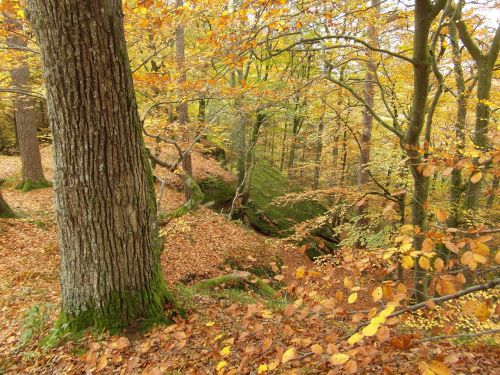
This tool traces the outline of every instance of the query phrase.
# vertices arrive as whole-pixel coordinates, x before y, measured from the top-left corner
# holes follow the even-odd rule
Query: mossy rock
[[[289,184],[287,177],[278,170],[267,163],[263,162],[256,164],[252,173],[250,185],[250,197],[247,206],[246,212],[251,224],[261,232],[267,235],[282,237],[287,236],[291,234],[291,229],[294,225],[324,214],[327,210],[324,206],[317,202],[308,200],[300,200],[292,203],[281,205],[273,204],[273,200],[287,193],[301,191]]]
[[[235,182],[228,182],[217,176],[212,176],[197,182],[201,190],[204,194],[204,203],[213,202],[212,207],[218,209],[223,207],[228,204],[230,204],[234,196],[236,189]]]
[[[301,189],[289,183],[288,179],[277,169],[265,162],[260,162],[255,165],[252,173],[250,185],[250,196],[246,208],[246,215],[251,225],[260,232],[266,235],[277,237],[285,237],[293,234],[293,225],[324,215],[328,209],[319,202],[305,199],[281,205],[273,204],[273,200],[288,193],[299,192]],[[332,252],[337,248],[337,242],[333,232],[328,226],[311,233],[314,238],[307,239],[308,247],[308,254],[312,258]]]

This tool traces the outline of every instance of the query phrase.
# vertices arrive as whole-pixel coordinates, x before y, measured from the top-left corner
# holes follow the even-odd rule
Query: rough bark
[[[41,159],[39,144],[37,137],[37,124],[39,120],[35,106],[36,104],[34,97],[20,95],[16,95],[14,102],[14,116],[16,127],[18,144],[22,165],[22,181],[18,186],[21,190],[26,191],[50,185],[44,177]],[[6,40],[8,46],[14,48],[23,48],[27,47],[27,41],[22,35],[23,29],[21,24],[4,12],[4,20],[6,29],[10,31]],[[12,83],[12,87],[19,90],[29,90],[30,82],[30,74],[28,65],[24,57],[20,57],[18,66],[10,70],[10,75]]]
[[[2,193],[1,188],[5,180],[1,179],[0,182],[0,218],[12,218],[17,216],[15,214],[3,197]]]
[[[29,0],[27,14],[39,41],[43,67],[43,75],[47,93],[49,117],[54,138],[55,198],[61,257],[62,317],[72,329],[80,329],[90,326],[101,328],[121,328],[141,319],[161,319],[163,312],[163,306],[167,293],[161,274],[159,259],[162,245],[157,232],[156,209],[152,176],[141,133],[140,123],[124,35],[122,5],[120,0],[77,1],[73,0]]]

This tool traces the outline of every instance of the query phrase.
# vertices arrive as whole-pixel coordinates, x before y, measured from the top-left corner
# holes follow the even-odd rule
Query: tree
[[[366,184],[368,180],[368,173],[365,166],[370,162],[370,153],[373,117],[369,110],[364,106],[362,117],[362,128],[360,140],[361,147],[359,159],[357,184],[361,187]],[[364,98],[367,104],[372,107],[374,106],[374,76],[377,68],[374,59],[374,52],[368,48],[367,53],[366,69],[364,81]],[[371,0],[371,7],[373,7],[375,12],[374,17],[376,18],[368,25],[367,36],[370,45],[377,46],[377,27],[374,25],[380,13],[380,0]],[[362,214],[364,210],[363,206],[360,206],[359,212]]]
[[[35,107],[35,100],[33,97],[21,94],[15,94],[14,105],[14,117],[17,134],[18,143],[22,164],[22,181],[17,187],[24,191],[28,191],[37,188],[50,186],[50,183],[45,179],[42,166],[40,151],[37,135],[37,113]],[[7,12],[3,12],[4,21],[9,32],[6,43],[9,48],[18,49],[27,48],[27,42],[22,32],[23,28],[20,22],[11,16]],[[12,89],[20,92],[25,91],[29,91],[30,81],[30,71],[28,65],[23,56],[19,60],[19,65],[14,67],[10,71],[10,75],[12,83]]]
[[[473,138],[474,145],[483,152],[488,146],[488,127],[491,109],[489,103],[493,76],[493,72],[500,50],[500,24],[497,28],[494,36],[488,49],[484,53],[474,40],[469,32],[465,23],[461,16],[463,1],[461,0],[457,8],[456,13],[452,20],[456,25],[460,38],[465,47],[475,62],[477,67],[476,116]],[[474,210],[478,208],[481,191],[482,179],[475,182],[471,180],[468,186],[465,208]],[[476,167],[479,167],[476,159]]]
[[[143,140],[124,34],[121,0],[83,2],[72,0],[32,0],[28,2],[27,14],[40,44],[49,115],[54,141],[55,181],[55,196],[61,256],[62,316],[74,330],[91,326],[102,328],[118,328],[126,326],[139,319],[159,319],[163,312],[163,306],[167,293],[161,273],[159,260],[162,244],[159,238],[156,220],[156,208],[152,176]]]
[[[11,218],[16,216],[8,204],[5,200],[0,189],[0,212],[0,218]],[[0,179],[0,188],[3,185],[4,181],[3,179]]]
[[[181,85],[185,83],[187,77],[185,67],[185,36],[184,38],[185,30],[184,26],[182,23],[177,26],[175,33],[176,66],[179,71],[179,82]],[[183,157],[182,164],[183,170],[185,174],[184,179],[184,193],[186,202],[192,198],[193,193],[191,187],[192,181],[192,166],[191,153],[187,152]],[[183,97],[181,99],[181,103],[178,105],[177,110],[179,122],[185,127],[184,132],[185,139],[187,137],[188,132],[187,125],[189,121],[188,108],[188,104]],[[182,0],[176,0],[176,7],[183,7],[184,1]]]

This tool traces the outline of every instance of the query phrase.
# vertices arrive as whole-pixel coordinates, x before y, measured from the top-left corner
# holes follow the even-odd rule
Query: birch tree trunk
[[[167,292],[161,274],[159,256],[163,246],[158,235],[153,181],[143,140],[124,35],[122,5],[120,0],[77,1],[73,0],[29,0],[27,14],[39,41],[43,67],[43,76],[47,91],[49,117],[54,138],[55,198],[61,257],[62,317],[75,330],[93,326],[99,328],[120,328],[129,325],[139,319],[161,319],[163,312],[163,305]]]
[[[22,165],[22,181],[17,187],[23,191],[50,186],[50,184],[44,177],[41,159],[39,144],[37,137],[37,128],[38,118],[35,106],[35,102],[34,98],[28,96],[18,95],[14,101],[14,116],[17,132],[17,136]],[[27,42],[22,36],[22,25],[16,20],[4,13],[4,19],[6,28],[9,32],[6,41],[8,47],[17,48],[27,47]],[[30,74],[28,65],[24,58],[20,57],[18,66],[10,70],[10,75],[13,88],[21,90],[29,90],[30,80]]]

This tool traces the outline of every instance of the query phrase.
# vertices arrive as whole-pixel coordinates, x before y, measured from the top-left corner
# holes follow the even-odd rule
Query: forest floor
[[[14,219],[0,219],[0,373],[71,374],[93,373],[108,374],[324,374],[328,373],[411,374],[421,373],[436,374],[456,373],[494,374],[500,371],[500,353],[498,346],[486,341],[425,341],[428,331],[397,320],[387,322],[389,329],[353,347],[346,343],[346,339],[358,320],[366,318],[366,312],[377,304],[362,290],[354,303],[347,303],[346,277],[354,277],[351,269],[342,265],[320,265],[312,263],[300,250],[282,240],[265,237],[205,207],[173,220],[161,228],[165,241],[162,263],[165,278],[188,313],[187,318],[176,317],[173,325],[156,327],[144,335],[126,331],[117,335],[87,333],[80,337],[70,337],[52,347],[40,347],[40,340],[50,334],[57,315],[60,290],[59,279],[59,257],[51,188],[22,193],[13,188],[20,177],[21,164],[18,157],[0,156],[0,178],[7,178],[3,193],[6,200],[21,217]],[[255,286],[249,281],[247,291],[221,288],[203,292],[191,287],[195,281],[231,274],[247,275],[246,271],[256,269],[274,272],[264,280],[281,289],[278,297],[270,299],[255,292]],[[216,162],[196,154],[193,168],[200,173],[215,173],[220,168]],[[164,208],[173,209],[182,203],[182,193],[169,188],[164,197]],[[356,282],[364,285],[379,282],[376,269],[356,276]],[[52,178],[51,149],[45,146],[42,151],[46,177]]]

